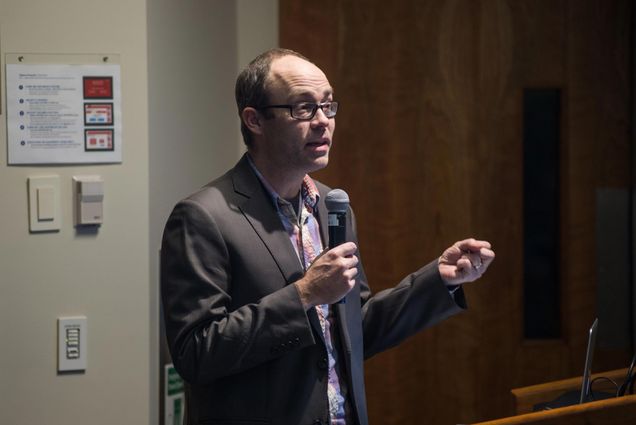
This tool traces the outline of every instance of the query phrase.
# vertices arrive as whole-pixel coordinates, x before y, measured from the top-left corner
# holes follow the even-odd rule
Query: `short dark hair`
[[[267,105],[268,101],[267,82],[271,64],[274,60],[286,56],[294,56],[310,62],[306,57],[299,53],[289,49],[278,48],[274,48],[264,52],[251,61],[242,72],[238,75],[235,86],[235,95],[239,117],[241,120],[241,131],[245,144],[249,148],[252,141],[252,134],[249,129],[245,126],[241,116],[242,111],[247,107],[251,107],[258,108]]]

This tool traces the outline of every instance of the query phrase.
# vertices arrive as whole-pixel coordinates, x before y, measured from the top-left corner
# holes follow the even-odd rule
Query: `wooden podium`
[[[636,425],[636,395],[630,395],[585,403],[555,409],[532,412],[532,408],[536,404],[553,400],[565,392],[580,390],[581,377],[515,389],[511,391],[516,416],[483,422],[474,425],[540,425]],[[620,385],[626,376],[627,368],[603,373],[593,374],[591,378],[604,377],[610,378]],[[606,380],[599,380],[593,385],[594,392],[603,391],[616,391],[615,387]]]

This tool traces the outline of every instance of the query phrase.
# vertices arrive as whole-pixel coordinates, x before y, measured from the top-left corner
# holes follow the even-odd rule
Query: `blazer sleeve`
[[[404,278],[398,285],[393,288],[382,291],[370,297],[362,306],[364,345],[364,357],[368,358],[398,344],[406,338],[428,327],[436,324],[459,312],[463,311],[466,307],[463,291],[461,287],[452,295],[439,276],[436,260]]]
[[[168,219],[163,235],[161,255],[161,280],[162,298],[168,343],[175,367],[182,377],[190,383],[207,384],[218,378],[242,372],[293,351],[315,343],[312,331],[295,286],[287,285],[253,302],[230,311],[233,280],[229,250],[216,221],[208,210],[194,200],[186,199],[177,205]]]
[[[444,283],[439,273],[436,260],[403,278],[395,287],[372,294],[360,261],[358,281],[360,288],[360,297],[364,352],[365,359],[397,345],[405,339],[430,326],[434,325],[467,308],[464,292],[460,286],[452,295]],[[358,244],[355,220],[355,215],[350,211],[352,233],[351,238]]]

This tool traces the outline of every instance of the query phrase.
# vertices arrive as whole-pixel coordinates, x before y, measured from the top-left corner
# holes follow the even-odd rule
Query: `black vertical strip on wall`
[[[554,88],[533,88],[524,90],[523,103],[523,165],[524,217],[523,238],[524,256],[523,260],[524,272],[524,338],[529,339],[549,339],[561,337],[559,266],[559,162],[561,99],[561,90]]]

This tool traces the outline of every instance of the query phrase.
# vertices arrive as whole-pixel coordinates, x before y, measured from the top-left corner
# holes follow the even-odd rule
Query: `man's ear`
[[[241,115],[244,124],[249,130],[255,134],[261,135],[263,132],[262,126],[264,117],[262,115],[259,111],[252,107],[247,107],[242,110]]]

